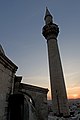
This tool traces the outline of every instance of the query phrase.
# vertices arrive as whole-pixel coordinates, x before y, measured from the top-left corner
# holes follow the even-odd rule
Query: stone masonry
[[[36,112],[38,119],[39,120],[47,120],[48,118],[48,110],[47,99],[47,95],[48,89],[44,88],[31,85],[27,84],[21,83],[21,77],[17,76],[16,75],[15,82],[16,80],[14,87],[15,87],[14,92],[14,94],[19,93],[20,95],[20,93],[24,94],[25,98],[27,99],[29,99],[25,97],[28,96],[31,98],[33,106],[35,107]]]
[[[16,69],[17,71],[17,66],[10,60],[6,57],[2,49],[0,49],[0,120],[6,120],[7,118],[7,113],[8,103],[8,99],[9,95],[13,92],[12,88],[13,90],[13,85]]]

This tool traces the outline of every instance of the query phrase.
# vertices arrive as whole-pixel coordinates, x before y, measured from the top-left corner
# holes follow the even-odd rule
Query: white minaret
[[[53,22],[53,18],[51,14],[50,13],[46,7],[46,12],[44,20],[45,20],[45,27],[44,25],[42,33],[45,38],[46,38],[47,42],[48,50],[49,66],[50,74],[51,90],[53,105],[53,111],[55,115],[62,115],[66,117],[70,115],[68,106],[68,102],[67,97],[65,84],[64,79],[62,67],[60,57],[58,46],[57,41],[57,37],[59,32],[59,28],[58,25],[57,25]]]

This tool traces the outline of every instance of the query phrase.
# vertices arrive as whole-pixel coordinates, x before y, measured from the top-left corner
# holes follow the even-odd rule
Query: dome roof
[[[6,54],[5,53],[0,43],[0,51],[2,54]]]

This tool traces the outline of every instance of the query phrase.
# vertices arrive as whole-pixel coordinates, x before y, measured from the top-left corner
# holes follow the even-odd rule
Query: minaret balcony
[[[59,28],[58,25],[57,25],[53,23],[46,25],[43,27],[42,33],[43,35],[47,40],[51,38],[57,38],[59,32]]]

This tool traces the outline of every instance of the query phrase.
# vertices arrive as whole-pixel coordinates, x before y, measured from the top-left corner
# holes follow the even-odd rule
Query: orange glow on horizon
[[[68,99],[76,99],[80,98],[80,95],[78,94],[70,94],[72,95],[68,95]]]
[[[69,95],[70,94],[67,95],[68,99],[79,99],[80,97],[80,95],[78,94],[71,94]],[[48,100],[51,100],[51,95],[48,95],[47,99],[48,97]]]
[[[76,99],[80,98],[80,87],[76,87],[72,88],[68,88],[67,91],[67,95],[68,99]],[[51,100],[51,91],[49,89],[48,96],[48,100]]]
[[[66,95],[68,96],[68,99],[76,99],[80,98],[80,94],[76,93],[72,93],[74,94],[70,94]]]
[[[72,87],[74,88],[69,88],[67,89],[67,93],[68,99],[75,99],[80,98],[80,87]]]

